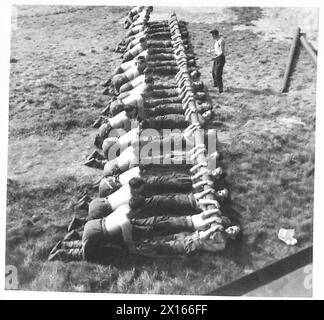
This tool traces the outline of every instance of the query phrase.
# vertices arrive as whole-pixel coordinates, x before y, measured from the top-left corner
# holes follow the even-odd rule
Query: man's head
[[[137,63],[137,67],[140,74],[143,74],[144,72],[147,68],[147,64],[144,60],[143,62]]]
[[[194,81],[199,79],[200,75],[200,72],[196,69],[197,70],[193,70],[190,74],[191,77]]]
[[[216,150],[216,151],[210,154],[209,157],[211,160],[215,160],[216,162],[224,160],[223,159],[223,154],[220,152]]]
[[[202,115],[202,117],[204,121],[205,122],[211,121],[209,120],[212,118],[213,114],[212,110],[209,110],[205,111]]]
[[[221,179],[225,178],[226,174],[221,167],[220,167],[216,168],[216,169],[212,171],[212,175],[213,175],[215,179]]]
[[[196,99],[201,101],[202,99],[203,101],[206,100],[206,93],[203,91],[197,91],[195,92],[196,98]]]
[[[195,91],[202,91],[204,89],[204,85],[203,81],[194,81],[192,84],[193,87]]]
[[[147,41],[146,37],[141,37],[139,40],[139,42],[143,48],[146,48],[147,46]]]
[[[144,70],[147,65],[145,59],[141,59],[144,57],[139,57],[138,59],[137,57],[136,63],[136,67],[137,65],[138,69]]]
[[[136,59],[137,64],[140,62],[145,62],[145,57],[141,56],[138,56]]]
[[[154,72],[154,69],[150,67],[146,67],[144,70],[145,77],[152,77]]]
[[[134,196],[130,199],[129,204],[130,208],[133,210],[140,210],[142,208],[145,203],[145,198],[141,196]]]
[[[137,115],[137,110],[134,106],[130,105],[125,105],[124,110],[126,113],[127,117],[131,119],[135,119]]]
[[[131,194],[134,196],[143,196],[145,184],[145,181],[141,178],[137,177],[133,177],[129,182],[129,185],[131,190]]]
[[[153,85],[154,84],[154,80],[152,76],[153,75],[146,76],[145,74],[145,83],[148,84]]]
[[[232,225],[234,226],[229,226],[229,227],[225,229],[225,231],[227,235],[230,239],[235,239],[238,235],[240,232],[240,227],[236,225]]]
[[[216,196],[217,200],[222,201],[226,200],[229,196],[229,192],[228,189],[224,188],[216,192]]]
[[[219,31],[216,29],[214,29],[210,31],[211,34],[214,39],[218,39],[219,37]]]

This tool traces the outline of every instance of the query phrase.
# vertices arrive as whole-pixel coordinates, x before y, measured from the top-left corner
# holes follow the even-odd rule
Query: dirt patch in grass
[[[198,253],[190,257],[152,260],[129,256],[122,251],[111,251],[104,264],[46,262],[49,250],[64,235],[68,223],[74,213],[87,214],[75,209],[78,193],[85,190],[94,195],[92,184],[100,175],[100,171],[82,166],[83,158],[92,151],[95,130],[88,128],[108,101],[101,93],[100,81],[107,78],[120,61],[118,55],[112,51],[125,33],[120,21],[129,9],[121,7],[22,7],[18,11],[18,28],[12,30],[11,56],[12,60],[10,74],[8,189],[7,212],[7,240],[6,263],[17,266],[21,290],[118,292],[129,293],[202,294],[276,260],[296,252],[312,243],[316,68],[305,51],[301,49],[291,81],[288,94],[280,94],[280,89],[290,45],[289,41],[274,41],[264,36],[269,28],[255,29],[265,16],[265,9],[253,8],[194,8],[174,8],[180,19],[188,20],[191,39],[201,69],[202,79],[208,88],[213,103],[215,116],[209,127],[217,127],[233,201],[232,215],[240,219],[243,229],[243,236],[217,255]],[[214,46],[209,31],[216,26],[225,37],[227,54],[224,72],[224,93],[220,96],[212,86],[211,69],[211,57],[206,51]],[[299,243],[294,247],[288,247],[277,239],[278,230],[283,227],[295,228]],[[152,18],[165,18],[172,11],[165,7],[156,9]],[[273,18],[273,26],[279,23]]]

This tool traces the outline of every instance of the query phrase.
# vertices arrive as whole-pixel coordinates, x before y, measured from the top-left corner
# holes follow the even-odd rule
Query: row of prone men
[[[183,81],[181,86],[177,86],[172,80],[168,72],[157,72],[150,54],[145,57],[136,55],[130,60],[124,61],[105,85],[110,87],[109,93],[116,97],[105,112],[113,116],[98,119],[94,126],[100,126],[95,141],[96,150],[88,157],[86,164],[103,169],[103,177],[98,184],[100,197],[92,199],[85,193],[78,204],[88,210],[87,217],[74,216],[69,226],[67,235],[55,245],[50,254],[49,260],[83,260],[99,262],[107,258],[116,247],[144,256],[167,256],[177,254],[188,254],[201,250],[216,252],[224,249],[228,239],[234,239],[240,231],[239,226],[226,216],[226,209],[230,199],[224,173],[220,165],[223,156],[217,152],[210,155],[206,162],[193,165],[201,152],[206,152],[205,145],[195,145],[193,135],[195,131],[200,129],[200,124],[190,124],[190,114],[194,111],[189,106],[189,102],[194,98],[201,102],[198,106],[203,124],[207,113],[211,111],[211,107],[206,103],[202,84],[198,81],[197,70],[188,70],[192,81]],[[137,35],[133,28],[143,27],[142,31],[156,29],[167,30],[168,22],[153,22],[148,25],[148,15],[133,11],[126,23],[130,29],[129,38]],[[157,46],[153,47],[161,51],[155,54],[171,55],[162,61],[173,61],[172,74],[181,80],[182,74],[175,63],[174,55],[177,51],[176,39],[170,39],[171,45],[164,48]],[[206,199],[206,194],[214,193],[215,200]],[[169,151],[164,153],[164,148],[169,142],[171,146]],[[185,129],[184,131],[169,132],[174,128]],[[204,132],[206,141],[209,139],[208,133]],[[208,180],[201,178],[206,175],[210,176]],[[209,205],[214,205],[215,209],[208,209]],[[128,56],[129,51],[125,51],[124,57]],[[192,87],[196,88],[193,98]],[[187,147],[183,151],[183,143]],[[216,168],[211,167],[217,162]],[[211,188],[204,190],[206,185]],[[162,164],[155,160],[162,160]],[[141,19],[143,24],[136,20]]]

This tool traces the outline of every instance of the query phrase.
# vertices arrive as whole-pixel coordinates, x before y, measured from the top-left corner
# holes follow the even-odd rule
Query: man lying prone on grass
[[[73,240],[65,240],[61,241],[54,247],[49,256],[49,261],[60,260],[66,261],[81,260],[85,260],[91,262],[99,262],[109,254],[109,247],[113,245],[117,245],[135,254],[154,257],[161,256],[168,256],[178,254],[188,254],[200,250],[204,251],[217,252],[224,249],[228,238],[235,239],[240,231],[239,226],[233,225],[229,219],[225,217],[220,218],[218,215],[218,209],[207,210],[199,214],[191,215],[186,215],[174,217],[170,216],[155,216],[141,219],[130,216],[131,211],[128,205],[123,205],[115,212],[107,217],[90,221],[86,223],[81,241],[80,235],[76,232]]]

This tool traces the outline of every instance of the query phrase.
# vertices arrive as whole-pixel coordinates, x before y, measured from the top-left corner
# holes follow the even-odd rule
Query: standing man
[[[219,93],[223,93],[223,83],[222,79],[223,69],[225,62],[225,42],[223,38],[219,35],[219,31],[215,29],[211,31],[210,32],[214,40],[215,40],[214,52],[215,56],[213,59],[213,63],[212,74],[214,83],[214,87],[218,87],[219,89]],[[210,50],[211,53],[214,50]]]

